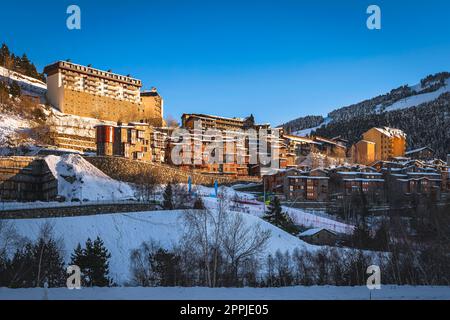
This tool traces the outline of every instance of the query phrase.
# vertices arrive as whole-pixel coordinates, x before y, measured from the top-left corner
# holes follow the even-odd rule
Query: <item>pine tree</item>
[[[109,275],[109,260],[111,255],[100,238],[98,236],[94,242],[89,238],[87,239],[85,248],[82,248],[79,243],[71,257],[71,264],[76,265],[80,268],[82,275],[82,285],[88,287],[96,286],[100,287],[111,286],[113,282]]]
[[[46,281],[49,287],[59,287],[64,285],[66,279],[65,274],[64,261],[56,242],[52,238],[46,239],[41,238],[36,245],[32,246],[32,255],[34,264],[33,273],[33,278],[34,276],[36,286],[43,287]]]
[[[201,210],[205,209],[204,203],[203,202],[201,198],[202,197],[197,197],[195,200],[193,207],[193,209]]]
[[[9,59],[10,57],[10,52],[8,46],[4,43],[3,43],[0,49],[0,65],[4,67],[6,66],[5,64],[8,58]]]
[[[21,89],[17,81],[13,81],[10,86],[9,93],[14,97],[19,97],[21,94]]]
[[[2,282],[6,283],[7,286],[15,288],[22,287],[43,287],[46,282],[49,287],[60,287],[65,285],[66,278],[63,258],[57,244],[53,239],[39,238],[35,244],[29,243],[22,249],[16,251],[11,261],[7,265],[6,275]]]
[[[389,235],[389,228],[388,224],[384,221],[383,221],[377,230],[373,239],[373,249],[384,251],[388,250],[390,240]]]
[[[352,238],[352,245],[357,248],[370,248],[372,243],[372,238],[370,237],[370,233],[365,223],[361,223],[356,226],[356,227],[353,233]]]
[[[5,82],[1,81],[0,82],[0,104],[2,104],[8,102],[9,98],[9,91],[8,87]]]
[[[85,254],[83,249],[82,248],[80,243],[79,242],[76,248],[75,248],[73,253],[71,254],[71,258],[70,265],[75,265],[80,267],[81,269],[81,266],[85,266]]]
[[[278,197],[274,197],[270,203],[264,216],[263,219],[276,226],[292,234],[298,234],[299,229],[294,223],[290,217],[285,213],[282,210],[281,204]]]
[[[172,210],[174,209],[173,200],[173,193],[172,184],[170,183],[168,183],[164,191],[163,198],[164,198],[163,203],[163,208],[166,210]]]
[[[154,253],[149,255],[149,260],[151,269],[153,274],[155,278],[155,284],[159,286],[176,286],[182,273],[179,265],[180,263],[180,257],[175,254],[164,249],[160,248]]]

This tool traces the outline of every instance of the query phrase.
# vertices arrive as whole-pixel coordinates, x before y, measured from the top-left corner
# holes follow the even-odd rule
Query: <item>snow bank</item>
[[[80,199],[87,199],[91,201],[108,200],[122,200],[134,198],[134,192],[130,185],[126,183],[117,181],[111,178],[77,154],[70,154],[61,156],[54,156],[52,155],[45,157],[45,161],[58,181],[58,194],[65,197],[67,201],[75,198]]]
[[[315,286],[309,287],[299,286],[275,288],[213,288],[195,287],[191,288],[173,287],[156,287],[152,288],[134,287],[96,288],[83,288],[79,290],[70,290],[66,288],[52,288],[46,290],[42,288],[14,289],[0,288],[0,300],[41,300],[45,297],[51,300],[168,300],[370,300],[450,300],[450,287],[444,286],[406,286],[382,285],[381,289],[369,291],[365,286],[346,287],[326,286]]]
[[[38,219],[25,219],[9,220],[16,228],[19,234],[33,240],[37,238],[40,228],[44,223],[49,222],[54,228],[55,237],[63,239],[66,263],[70,261],[70,256],[78,243],[84,243],[89,237],[92,239],[100,235],[111,254],[110,269],[111,275],[117,283],[122,284],[130,279],[130,251],[137,248],[145,241],[154,240],[158,242],[164,247],[169,248],[178,243],[184,232],[183,211],[179,210],[172,211],[160,211],[97,215],[91,216]],[[261,230],[271,230],[271,236],[266,249],[266,253],[275,253],[278,249],[284,252],[287,250],[291,251],[296,248],[310,250],[318,250],[319,246],[310,245],[253,215],[238,213],[242,214],[246,224],[251,225],[261,224]]]

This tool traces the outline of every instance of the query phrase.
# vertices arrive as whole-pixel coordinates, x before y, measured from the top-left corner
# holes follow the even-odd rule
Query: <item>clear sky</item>
[[[134,76],[142,80],[146,89],[155,85],[165,100],[165,113],[177,118],[183,113],[204,113],[243,117],[253,112],[258,122],[269,122],[275,125],[300,116],[311,114],[325,114],[333,109],[384,93],[392,88],[405,84],[414,84],[427,74],[450,70],[450,0],[406,1],[354,0],[330,1],[274,0],[270,1],[236,0],[169,0],[125,1],[81,0],[35,1],[22,0],[2,2],[0,16],[0,42],[6,42],[14,52],[21,54],[25,51],[41,72],[45,65],[57,60],[70,59],[75,62]],[[378,4],[382,11],[382,30],[368,30],[366,26],[366,10],[369,4]],[[66,9],[72,3],[81,7],[81,30],[67,30],[66,25]]]

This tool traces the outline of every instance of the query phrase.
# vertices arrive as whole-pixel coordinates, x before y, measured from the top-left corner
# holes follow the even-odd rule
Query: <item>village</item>
[[[374,127],[365,132],[358,142],[352,145],[341,137],[326,138],[315,135],[298,136],[267,123],[258,124],[253,115],[243,118],[228,118],[217,115],[186,113],[181,116],[181,123],[166,123],[164,116],[164,101],[156,89],[142,90],[142,82],[131,77],[76,64],[69,61],[60,61],[45,67],[47,81],[45,94],[23,93],[22,98],[49,105],[63,116],[59,124],[48,128],[53,145],[42,146],[37,154],[32,156],[0,157],[0,192],[2,201],[56,200],[57,196],[57,182],[38,158],[51,154],[80,153],[111,176],[118,176],[117,170],[109,168],[104,162],[131,161],[141,167],[159,165],[166,174],[161,175],[161,182],[186,182],[189,176],[202,177],[198,180],[210,185],[217,181],[228,184],[245,182],[253,184],[251,190],[261,192],[265,202],[276,196],[286,204],[297,207],[327,209],[331,204],[341,208],[354,197],[363,197],[368,205],[382,207],[394,202],[407,204],[416,199],[432,198],[434,202],[447,201],[450,188],[449,171],[450,155],[446,161],[435,158],[434,151],[426,146],[413,150],[408,150],[405,133],[400,129],[385,127]],[[87,119],[82,131],[63,117],[72,116]]]

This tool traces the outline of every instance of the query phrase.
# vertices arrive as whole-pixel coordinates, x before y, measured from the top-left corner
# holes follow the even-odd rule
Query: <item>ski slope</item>
[[[322,123],[315,127],[305,129],[293,132],[292,134],[298,136],[305,136],[310,135],[312,131],[314,131],[323,126],[325,126],[329,124],[332,120],[332,118],[328,117],[326,117]]]
[[[408,108],[420,105],[420,104],[430,102],[437,99],[441,95],[447,92],[450,92],[450,85],[447,79],[446,84],[438,90],[432,92],[414,95],[398,101],[389,106],[384,109],[385,112],[405,109]]]

